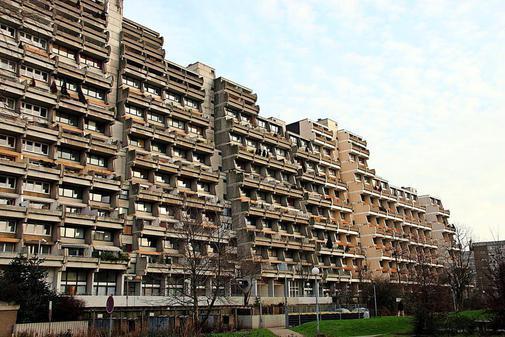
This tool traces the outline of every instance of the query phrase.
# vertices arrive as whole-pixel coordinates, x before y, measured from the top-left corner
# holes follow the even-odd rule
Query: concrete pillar
[[[125,274],[121,273],[118,273],[116,277],[116,291],[115,295],[121,295],[121,296],[125,295],[125,291],[124,286],[125,282]]]
[[[231,282],[231,280],[227,280],[224,285],[225,289],[224,287],[224,295],[228,297],[232,295]]]
[[[273,279],[269,279],[268,282],[268,296],[271,297],[275,297],[275,280]]]
[[[94,270],[91,270],[88,272],[87,279],[86,294],[89,295],[93,294],[94,296],[93,292],[94,274]]]
[[[258,281],[255,279],[254,278],[251,282],[251,296],[256,297],[258,297],[259,294]]]
[[[205,287],[205,292],[206,296],[212,296],[212,279],[208,279],[206,282]]]

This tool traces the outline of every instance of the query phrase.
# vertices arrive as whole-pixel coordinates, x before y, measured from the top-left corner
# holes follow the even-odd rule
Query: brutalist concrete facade
[[[340,128],[330,119],[312,121],[307,119],[289,124],[278,119],[261,116],[254,91],[215,74],[215,69],[198,62],[185,67],[167,60],[159,33],[123,17],[121,0],[40,1],[2,0],[0,4],[0,265],[6,265],[17,254],[42,255],[55,290],[83,297],[89,307],[104,307],[106,294],[116,294],[120,303],[129,294],[142,307],[163,307],[156,298],[174,295],[185,283],[181,253],[185,250],[174,231],[181,219],[194,213],[201,222],[219,223],[233,230],[228,244],[235,247],[239,262],[222,295],[242,301],[235,281],[247,278],[252,284],[252,295],[277,304],[287,295],[291,304],[312,302],[314,279],[309,272],[315,265],[321,269],[321,295],[329,302],[343,286],[348,288],[377,277],[397,282],[413,282],[420,257],[436,271],[441,269],[440,252],[453,249],[454,228],[448,223],[448,213],[437,198],[417,196],[415,189],[394,187],[367,166],[369,152],[364,139]],[[201,249],[207,251],[209,243],[202,238]],[[205,284],[200,291],[207,292],[213,284]]]

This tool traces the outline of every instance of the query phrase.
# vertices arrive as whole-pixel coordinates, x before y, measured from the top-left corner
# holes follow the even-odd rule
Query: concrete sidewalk
[[[304,337],[302,334],[295,332],[285,328],[268,328],[273,334],[279,337]]]

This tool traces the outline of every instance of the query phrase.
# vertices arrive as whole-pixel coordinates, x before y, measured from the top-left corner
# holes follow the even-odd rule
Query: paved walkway
[[[305,337],[301,334],[285,328],[270,328],[267,330],[269,330],[275,335],[279,337]]]

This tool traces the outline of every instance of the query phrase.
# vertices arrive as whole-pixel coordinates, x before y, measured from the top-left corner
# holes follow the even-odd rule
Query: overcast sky
[[[444,205],[451,210],[451,222],[469,225],[477,240],[505,239],[505,19],[505,1],[404,1],[322,1],[270,0],[261,1],[181,0],[125,0],[125,16],[163,34],[167,58],[182,65],[200,61],[214,67],[217,73],[253,89],[258,95],[262,115],[279,117],[289,122],[305,118],[328,117],[337,121],[339,126],[364,136],[371,151],[370,166],[396,186],[414,186],[420,194],[431,194],[442,198]]]

